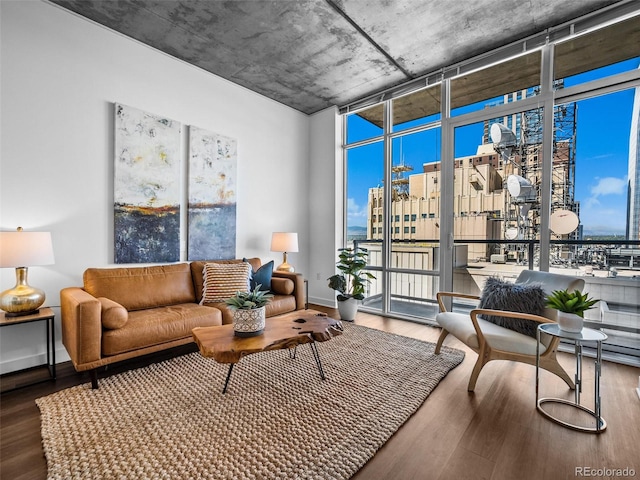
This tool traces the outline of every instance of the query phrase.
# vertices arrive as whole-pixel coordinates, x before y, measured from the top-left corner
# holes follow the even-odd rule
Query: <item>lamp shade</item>
[[[0,267],[5,268],[11,267],[16,268],[43,265],[49,265],[54,263],[54,256],[51,236],[50,232],[31,232],[17,231],[15,232],[0,232]]]
[[[271,251],[280,252],[298,252],[298,233],[282,232],[274,232],[272,235],[271,247]]]

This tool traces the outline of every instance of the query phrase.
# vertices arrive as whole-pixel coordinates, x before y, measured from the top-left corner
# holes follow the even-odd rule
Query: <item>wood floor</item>
[[[503,361],[490,362],[481,372],[474,395],[467,393],[467,383],[477,356],[450,335],[445,345],[466,351],[465,361],[446,376],[421,407],[353,478],[358,480],[451,479],[481,479],[502,480],[523,479],[541,480],[572,479],[582,476],[597,478],[640,478],[640,400],[636,392],[640,369],[608,362],[604,363],[601,376],[602,414],[608,424],[606,431],[599,435],[576,432],[551,422],[535,410],[535,367]],[[0,399],[0,479],[5,480],[34,479],[46,479],[46,462],[41,445],[39,412],[34,401],[38,397],[88,381],[88,376],[77,374],[67,362],[58,366],[58,379],[3,394]],[[437,341],[439,329],[414,323],[360,313],[355,323],[431,342]],[[561,380],[543,371],[540,380],[540,395],[571,399],[573,395]],[[111,367],[103,376],[196,350],[194,344],[169,352]],[[583,404],[593,406],[593,361],[584,359]],[[560,361],[570,374],[574,372],[574,356],[561,352]],[[333,310],[320,307],[312,307],[333,314]],[[570,415],[570,410],[555,413]]]

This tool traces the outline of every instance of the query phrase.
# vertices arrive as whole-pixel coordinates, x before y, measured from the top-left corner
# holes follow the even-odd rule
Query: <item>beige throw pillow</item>
[[[206,263],[203,270],[203,276],[204,280],[203,293],[201,304],[208,303],[220,303],[231,297],[238,291],[246,292],[249,291],[249,278],[251,269],[251,265],[245,262],[228,264],[220,263]]]

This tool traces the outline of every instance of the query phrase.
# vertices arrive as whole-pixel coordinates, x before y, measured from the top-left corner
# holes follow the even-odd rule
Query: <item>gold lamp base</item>
[[[0,294],[0,309],[4,310],[6,316],[18,316],[36,313],[45,300],[45,293],[41,290],[30,286],[27,282],[27,277],[28,271],[27,267],[16,267],[16,285],[11,289],[5,291]]]
[[[287,252],[283,252],[283,263],[276,268],[277,271],[289,272],[293,273],[295,271],[293,266],[288,263],[287,260]]]

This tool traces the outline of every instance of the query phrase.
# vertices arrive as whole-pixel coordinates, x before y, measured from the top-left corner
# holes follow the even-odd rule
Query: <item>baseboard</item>
[[[47,359],[46,351],[41,353],[8,360],[0,362],[0,375],[8,374],[14,372],[42,365],[46,363]],[[71,360],[65,349],[56,349],[55,356],[56,360],[56,364],[62,363]]]
[[[313,304],[322,306],[330,308],[336,308],[335,300],[330,300],[323,298],[313,297],[309,297],[309,304]]]

